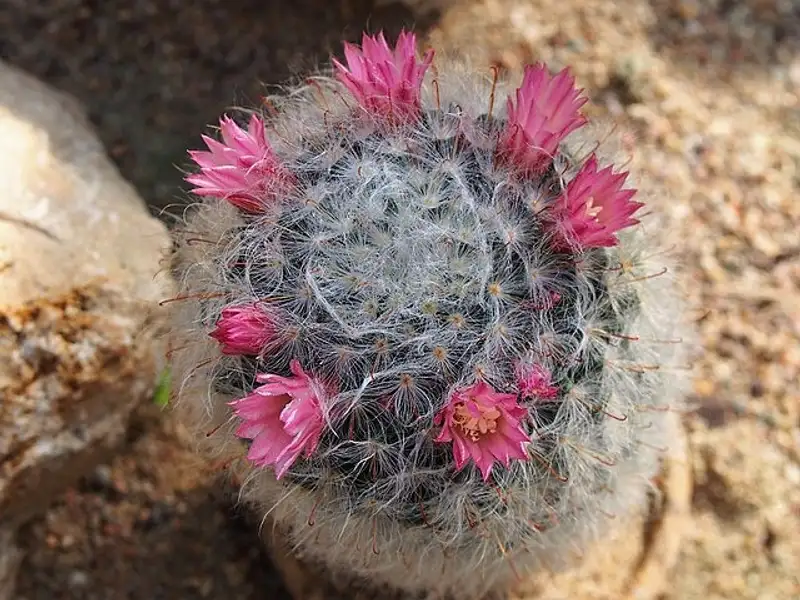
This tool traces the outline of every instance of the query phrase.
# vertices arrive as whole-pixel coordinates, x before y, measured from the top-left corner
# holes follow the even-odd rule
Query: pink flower
[[[575,80],[566,68],[551,78],[545,65],[541,63],[526,67],[522,84],[516,91],[516,105],[510,97],[507,101],[508,123],[498,142],[498,152],[502,158],[529,172],[540,172],[548,167],[561,142],[568,134],[584,125],[588,120],[578,112],[588,99],[581,96],[582,90],[575,88]]]
[[[534,398],[538,400],[552,400],[556,398],[558,394],[558,388],[551,384],[551,375],[543,366],[536,364],[528,366],[519,365],[517,369],[517,382],[518,388],[523,398]]]
[[[615,233],[620,230],[638,223],[632,216],[643,204],[630,200],[636,193],[636,189],[621,189],[629,173],[613,174],[610,166],[598,171],[597,159],[593,156],[588,159],[574,179],[570,181],[562,195],[555,202],[552,215],[556,237],[556,244],[566,249],[572,248],[609,247],[619,243]]]
[[[334,59],[338,79],[342,82],[365,110],[374,116],[391,120],[404,120],[416,118],[419,113],[421,105],[420,90],[425,73],[432,61],[434,52],[430,49],[420,61],[416,58],[416,39],[414,34],[405,32],[400,33],[394,52],[390,48],[382,32],[373,37],[364,34],[361,49],[349,43],[345,43],[345,55],[347,66]]]
[[[292,360],[290,367],[294,377],[283,377],[271,374],[259,374],[256,381],[266,384],[256,388],[249,396],[230,403],[236,415],[243,421],[236,431],[238,437],[254,440],[246,457],[260,467],[274,465],[276,476],[279,480],[303,452],[307,458],[316,450],[324,425],[322,406],[326,393],[322,385],[305,373],[297,360]]]
[[[197,187],[191,191],[200,196],[212,196],[224,199],[241,209],[250,212],[259,212],[267,201],[286,191],[291,184],[292,176],[281,164],[266,138],[265,125],[260,117],[252,115],[246,132],[225,115],[220,120],[222,138],[221,142],[206,136],[202,137],[210,151],[189,151],[191,157],[202,170],[185,178],[187,182]]]
[[[527,410],[517,404],[516,395],[497,393],[485,382],[480,381],[466,388],[454,391],[449,402],[435,418],[435,424],[443,426],[436,442],[453,442],[453,452],[457,470],[461,470],[470,458],[481,471],[484,481],[488,480],[495,462],[499,461],[508,468],[511,459],[528,460],[527,445],[530,441],[520,422],[527,414]]]
[[[222,353],[230,355],[257,355],[263,350],[265,345],[275,333],[274,326],[266,314],[255,305],[228,307],[222,310],[221,317],[217,323],[215,328],[209,335],[220,343]]]

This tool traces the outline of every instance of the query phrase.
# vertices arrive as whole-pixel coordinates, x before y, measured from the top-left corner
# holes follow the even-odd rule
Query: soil
[[[438,49],[469,49],[475,62],[517,72],[525,63],[543,59],[556,69],[570,64],[593,101],[593,113],[631,131],[635,149],[632,168],[643,170],[663,188],[675,243],[684,255],[703,351],[693,366],[695,411],[684,416],[692,452],[694,477],[693,516],[667,600],[792,600],[800,597],[800,204],[800,3],[794,0],[463,0],[440,16],[416,26]],[[295,0],[291,2],[139,0],[96,3],[85,0],[42,0],[34,4],[13,0],[0,7],[0,56],[84,100],[113,157],[154,208],[176,200],[185,147],[197,146],[200,131],[231,103],[259,97],[263,83],[276,84],[324,59],[341,39],[356,39],[362,29],[385,27],[390,34],[413,22],[410,12],[398,6],[375,9],[366,1]],[[179,431],[157,407],[143,407],[120,455],[69,491],[23,532],[24,561],[18,593],[20,600],[252,598],[287,598],[258,543],[257,532],[222,498],[216,472],[202,468],[178,441]]]

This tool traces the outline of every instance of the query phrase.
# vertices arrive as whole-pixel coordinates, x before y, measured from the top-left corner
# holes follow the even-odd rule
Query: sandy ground
[[[645,170],[670,196],[675,243],[684,253],[704,351],[694,367],[695,413],[687,416],[695,477],[694,514],[668,600],[790,600],[800,598],[800,196],[800,3],[794,0],[464,0],[441,18],[418,26],[438,48],[469,48],[476,61],[513,71],[533,60],[547,60],[554,68],[571,64],[594,101],[593,114],[612,120],[635,134],[634,168]],[[372,10],[369,2],[205,0],[188,4],[174,0],[92,3],[76,0],[12,2],[0,6],[1,55],[86,101],[111,154],[154,207],[173,202],[184,148],[195,144],[202,127],[232,102],[259,97],[261,82],[275,83],[325,57],[341,38],[355,39],[363,27],[393,31],[411,23],[411,14],[399,7]],[[22,539],[27,553],[19,589],[21,600],[82,599],[284,598],[252,531],[220,497],[212,470],[203,471],[177,443],[172,426],[155,407],[145,407],[120,455],[64,496],[48,514],[29,525]]]

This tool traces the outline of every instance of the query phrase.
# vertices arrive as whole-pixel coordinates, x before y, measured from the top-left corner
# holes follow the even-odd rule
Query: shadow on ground
[[[177,440],[166,414],[147,406],[134,421],[127,444],[111,463],[101,466],[65,494],[44,516],[33,521],[21,531],[20,542],[26,554],[18,582],[18,600],[189,600],[209,598],[235,598],[239,600],[289,600],[258,536],[257,523],[234,505],[221,477],[208,471]]]
[[[18,598],[28,600],[189,600],[205,598],[235,598],[239,600],[289,600],[288,596],[260,546],[252,523],[215,498],[211,490],[199,489],[176,498],[176,506],[157,503],[142,502],[140,519],[135,521],[130,536],[106,518],[107,508],[99,505],[95,514],[90,500],[83,505],[91,510],[71,514],[74,525],[83,525],[88,533],[83,540],[69,540],[67,550],[60,547],[61,537],[46,534],[47,545],[30,547],[18,586]],[[32,524],[31,529],[46,527],[46,522]],[[67,508],[58,505],[53,513],[63,513]]]
[[[342,40],[357,41],[362,31],[383,29],[393,37],[404,27],[424,31],[425,23],[414,23],[411,13],[399,4],[376,8],[371,0],[128,0],[37,0],[7,0],[0,8],[0,57],[78,98],[86,107],[106,147],[125,175],[155,208],[174,202],[182,179],[176,165],[186,165],[186,149],[200,144],[199,135],[229,106],[258,104],[266,84],[275,85],[308,71],[334,53],[340,53]]]

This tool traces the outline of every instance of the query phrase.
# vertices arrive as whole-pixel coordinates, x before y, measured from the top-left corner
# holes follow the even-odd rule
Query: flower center
[[[598,214],[602,211],[602,206],[594,205],[594,197],[590,197],[585,206],[585,211],[587,215],[592,218],[596,218]]]
[[[500,411],[496,408],[483,406],[477,402],[473,402],[469,408],[463,401],[455,405],[455,409],[453,417],[453,421],[462,431],[462,432],[474,442],[479,441],[484,435],[495,433],[497,426],[497,421],[501,415]]]

